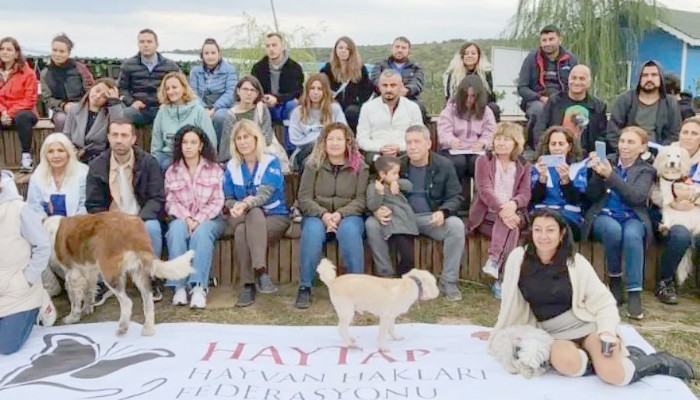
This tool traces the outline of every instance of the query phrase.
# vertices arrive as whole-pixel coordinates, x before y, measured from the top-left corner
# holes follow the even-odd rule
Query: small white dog
[[[662,200],[662,219],[659,229],[663,233],[675,225],[685,226],[694,237],[700,234],[700,207],[694,203],[694,186],[692,181],[686,183],[685,175],[690,167],[690,158],[687,151],[679,146],[666,146],[659,153],[653,164],[657,172]],[[676,280],[681,286],[693,270],[692,255],[693,251],[691,247],[685,254],[678,266],[676,273]]]
[[[379,317],[380,321],[378,343],[380,351],[387,351],[385,344],[387,333],[395,340],[403,340],[401,336],[397,335],[394,328],[395,318],[407,312],[413,303],[419,300],[429,300],[437,298],[439,294],[435,278],[429,271],[414,269],[403,275],[401,279],[384,278],[363,274],[347,274],[336,277],[336,267],[329,259],[322,259],[317,268],[320,278],[328,286],[330,298],[339,320],[338,327],[340,335],[348,347],[357,348],[356,340],[348,334],[355,312],[368,312]]]
[[[529,325],[515,325],[507,328],[494,331],[490,337],[488,348],[490,354],[500,362],[510,374],[520,374],[527,378],[544,374],[549,366],[550,349],[553,339],[547,332]]]

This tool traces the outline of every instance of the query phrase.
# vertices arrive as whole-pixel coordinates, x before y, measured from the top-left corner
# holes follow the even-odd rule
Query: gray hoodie
[[[32,285],[41,281],[41,274],[47,266],[51,255],[51,247],[48,235],[43,227],[41,217],[33,210],[29,206],[21,208],[20,217],[20,235],[31,245],[31,257],[28,265],[24,271],[25,278]],[[22,196],[18,193],[13,174],[9,171],[4,170],[0,172],[0,205],[7,202],[14,201],[23,201]],[[0,214],[0,224],[6,223],[3,219]]]

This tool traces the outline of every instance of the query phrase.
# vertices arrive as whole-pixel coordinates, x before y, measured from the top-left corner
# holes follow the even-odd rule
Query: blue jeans
[[[160,153],[155,155],[156,160],[157,160],[161,170],[164,175],[166,171],[173,161],[173,155],[169,154]]]
[[[217,139],[217,147],[222,145],[221,141],[223,132],[224,123],[227,118],[229,109],[217,109],[214,113],[212,118],[212,122],[214,127]],[[227,146],[230,143],[223,144]],[[218,149],[217,152],[218,155]]]
[[[272,122],[282,122],[284,126],[284,141],[283,145],[287,151],[288,154],[290,154],[294,151],[295,147],[289,140],[289,136],[288,132],[289,122],[290,117],[295,108],[299,105],[297,99],[292,99],[284,103],[279,104],[269,109],[271,116]]]
[[[677,268],[686,251],[690,248],[691,242],[695,241],[695,247],[700,249],[700,236],[693,237],[689,230],[685,227],[681,225],[673,225],[670,229],[664,241],[664,248],[661,257],[661,263],[659,267],[659,281],[669,281],[673,279]]]
[[[7,355],[17,352],[21,348],[28,338],[33,327],[36,321],[39,309],[37,308],[13,314],[0,318],[0,354]]]
[[[310,287],[316,272],[316,268],[322,257],[323,247],[327,240],[326,229],[320,217],[310,216],[304,216],[301,225],[301,241],[300,246],[301,256],[300,287]],[[352,215],[342,218],[335,236],[338,243],[344,268],[347,273],[364,273],[364,248],[363,244],[364,222],[361,216]]]
[[[608,215],[598,215],[594,220],[592,228],[594,238],[602,243],[605,249],[605,256],[607,267],[607,272],[610,277],[619,277],[623,275],[622,266],[622,257],[624,253],[624,272],[627,291],[641,291],[643,286],[644,254],[646,228],[639,219],[633,218],[628,219],[621,223]]]
[[[160,221],[156,220],[147,220],[144,221],[146,229],[148,233],[151,240],[152,249],[154,254],[157,258],[160,258],[162,254],[163,240],[162,231]]]
[[[179,287],[188,284],[191,286],[199,285],[206,289],[208,288],[209,278],[213,256],[213,253],[216,240],[221,236],[224,227],[219,218],[216,218],[212,220],[202,221],[191,236],[190,236],[186,222],[181,219],[176,219],[170,222],[168,231],[166,237],[169,255],[169,259],[173,259],[183,254],[189,250],[194,250],[193,266],[195,270],[188,278],[180,280],[167,280],[165,285],[169,287]]]

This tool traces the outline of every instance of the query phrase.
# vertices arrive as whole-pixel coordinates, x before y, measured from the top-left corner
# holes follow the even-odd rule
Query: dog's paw
[[[83,314],[85,315],[89,315],[93,313],[94,311],[94,305],[92,305],[84,307]]]
[[[121,336],[127,333],[129,326],[129,324],[127,323],[120,323],[117,331],[117,335]]]
[[[391,335],[392,340],[396,341],[400,341],[404,340],[404,337],[400,335]]]
[[[63,323],[63,324],[67,324],[67,325],[76,323],[80,321],[80,316],[77,316],[73,314],[69,314],[62,319]]]
[[[155,329],[153,325],[144,325],[141,332],[142,336],[153,336],[155,333]]]

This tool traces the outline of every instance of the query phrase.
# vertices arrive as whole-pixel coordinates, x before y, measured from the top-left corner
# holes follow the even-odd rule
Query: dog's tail
[[[329,286],[336,277],[336,267],[329,259],[325,258],[321,260],[316,270],[319,275],[322,282]]]
[[[692,253],[693,249],[688,249],[679,263],[676,269],[676,280],[681,287],[685,281],[688,277],[693,268]]]
[[[194,250],[190,250],[182,255],[174,259],[167,261],[163,261],[155,257],[152,253],[142,252],[141,260],[143,265],[147,268],[149,275],[157,278],[178,280],[188,277],[194,270],[191,265],[194,254]]]

